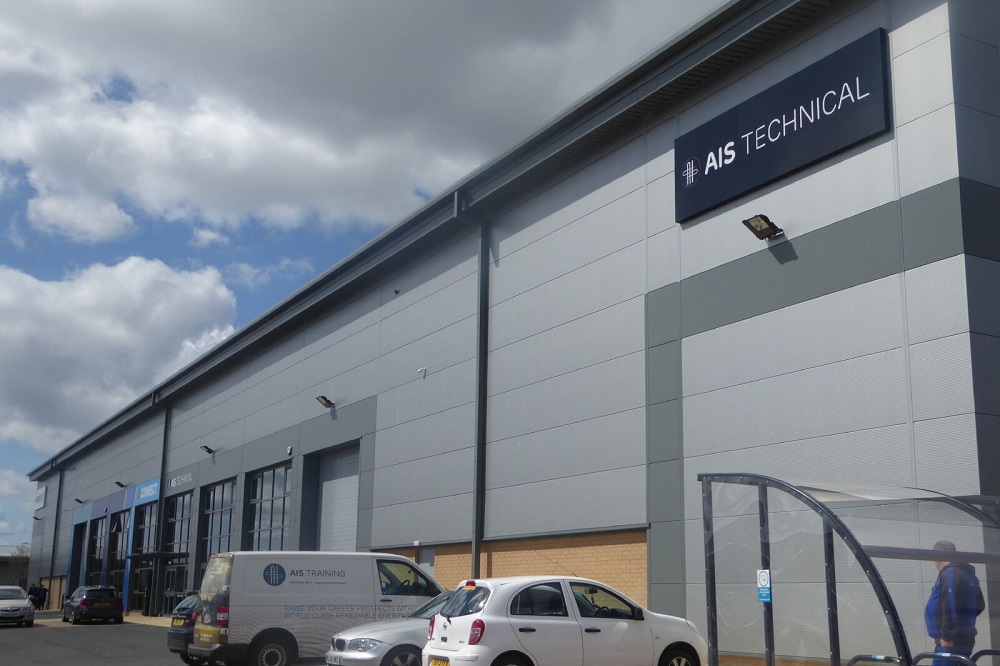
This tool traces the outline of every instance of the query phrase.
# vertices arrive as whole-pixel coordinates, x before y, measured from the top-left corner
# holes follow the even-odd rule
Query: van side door
[[[421,605],[441,592],[436,582],[412,563],[404,559],[376,558],[374,565],[376,569],[376,612],[379,620],[401,618],[408,616]]]

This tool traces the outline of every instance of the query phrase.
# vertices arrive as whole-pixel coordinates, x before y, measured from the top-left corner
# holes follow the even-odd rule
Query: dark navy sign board
[[[675,143],[675,215],[680,222],[828,156],[890,129],[890,117],[885,30],[878,29],[677,139]]]

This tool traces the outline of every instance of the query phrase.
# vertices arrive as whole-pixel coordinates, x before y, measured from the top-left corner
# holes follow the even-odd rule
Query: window
[[[102,580],[104,565],[104,559],[107,524],[107,519],[103,517],[96,520],[91,521],[89,537],[87,572],[86,577],[88,582],[92,584],[100,584]]]
[[[567,616],[568,614],[560,584],[555,582],[537,585],[527,588],[518,593],[512,600],[510,614],[515,615],[560,616]]]
[[[202,502],[203,510],[201,525],[201,549],[202,561],[206,561],[212,554],[231,551],[232,522],[235,487],[235,478],[205,488]]]
[[[169,552],[185,554],[189,553],[190,541],[191,513],[193,498],[193,492],[189,492],[167,499],[166,516],[166,536],[165,550]]]
[[[291,509],[291,463],[282,465],[257,472],[248,476],[248,526],[246,547],[251,550],[284,550],[288,543],[288,525]]]
[[[436,595],[440,592],[435,585],[415,569],[404,562],[392,560],[379,560],[377,563],[380,579],[382,595],[412,595],[431,596]]]
[[[131,516],[131,512],[127,510],[111,515],[109,573],[108,584],[113,586],[118,590],[124,589],[126,563],[128,558],[129,537]]]
[[[591,584],[572,582],[570,586],[582,617],[599,617],[623,619],[635,619],[635,607],[617,595],[604,588]]]

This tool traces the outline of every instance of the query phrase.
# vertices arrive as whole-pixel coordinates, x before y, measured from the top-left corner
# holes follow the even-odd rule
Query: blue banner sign
[[[878,29],[682,136],[675,141],[675,212],[677,221],[681,222],[833,154],[887,131],[891,127],[887,67],[887,37],[884,29]]]

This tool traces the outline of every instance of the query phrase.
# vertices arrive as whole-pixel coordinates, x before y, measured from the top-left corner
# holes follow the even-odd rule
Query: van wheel
[[[421,662],[421,652],[409,646],[400,646],[388,652],[381,662],[381,666],[420,666]]]
[[[293,659],[292,649],[285,639],[278,637],[270,637],[266,636],[255,641],[251,646],[249,660],[250,666],[288,666]]]

